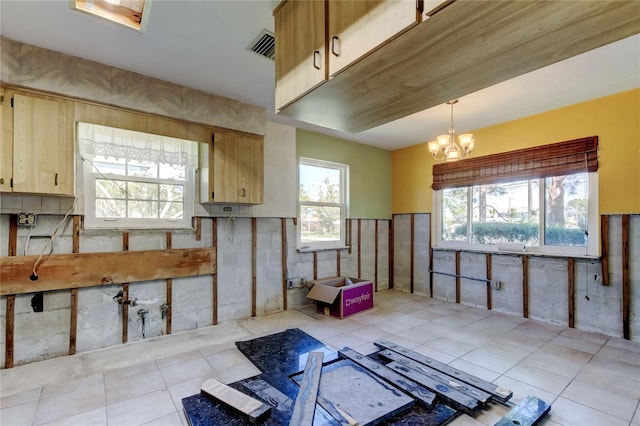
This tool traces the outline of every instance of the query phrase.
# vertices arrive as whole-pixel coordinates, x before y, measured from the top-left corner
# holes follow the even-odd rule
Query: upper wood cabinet
[[[420,21],[421,17],[417,5],[421,5],[422,1],[407,0],[285,0],[274,10],[276,41],[276,75],[275,108],[279,110],[310,91],[370,52]]]
[[[232,133],[215,133],[213,137],[213,143],[209,144],[201,153],[201,202],[212,202],[250,204],[263,204],[264,171],[263,137],[244,135]]]
[[[275,24],[275,29],[277,40],[275,47],[275,68],[276,82],[275,101],[276,109],[281,108],[327,79],[326,62],[325,0],[306,1],[302,0],[289,0],[281,4],[274,12]]]
[[[3,168],[0,172],[0,190],[9,192],[73,196],[75,192],[74,173],[74,151],[73,104],[68,100],[5,89],[2,105],[2,144],[0,164]]]
[[[416,0],[357,0],[353,1],[337,0],[329,0],[328,9],[329,76],[334,76],[355,61],[363,57],[368,53],[419,22],[421,18]]]
[[[358,133],[433,107],[510,79],[638,33],[640,26],[640,2],[626,1],[521,1],[515,0],[441,1],[424,1],[425,20],[367,53],[336,73],[331,70],[332,78],[277,109],[279,115],[331,129],[352,133]],[[286,42],[287,34],[279,34],[276,26],[277,44]],[[346,37],[342,41],[341,54],[346,55]],[[305,32],[301,31],[296,38],[302,38]]]

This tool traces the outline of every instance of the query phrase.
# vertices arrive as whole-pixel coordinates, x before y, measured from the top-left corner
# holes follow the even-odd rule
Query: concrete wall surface
[[[623,302],[623,268],[622,215],[610,215],[609,220],[609,285],[602,285],[602,260],[590,258],[574,258],[574,328],[616,336],[623,336],[622,306]],[[527,255],[528,259],[528,318],[569,326],[568,258]],[[413,285],[414,292],[429,295],[429,287],[433,288],[432,297],[452,302],[456,302],[456,278],[446,274],[456,274],[455,250],[433,250],[433,266],[424,254],[428,248],[430,213],[414,215],[414,254]],[[492,253],[491,258],[491,278],[502,282],[502,289],[491,289],[491,310],[521,316],[525,315],[522,254]],[[629,320],[632,340],[640,341],[640,219],[640,215],[629,215],[629,265],[630,311]],[[394,289],[409,292],[411,277],[410,259],[411,255],[411,214],[394,215]],[[487,286],[485,282],[460,278],[460,303],[470,306],[488,308]],[[460,252],[460,276],[482,279],[486,278],[486,253]],[[432,284],[428,273],[431,268],[443,274],[434,274]]]

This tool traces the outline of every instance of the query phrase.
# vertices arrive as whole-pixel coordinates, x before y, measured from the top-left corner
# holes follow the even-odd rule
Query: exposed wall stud
[[[121,305],[122,311],[122,343],[127,343],[128,339],[128,311],[129,305],[123,304]],[[129,251],[129,236],[128,232],[124,232],[122,236],[123,240],[123,251]],[[129,299],[129,283],[122,283],[123,299],[128,302]]]
[[[165,326],[166,334],[172,334],[172,288],[173,278],[166,278],[166,303]],[[166,232],[166,249],[172,249],[172,232]]]
[[[218,285],[217,262],[217,253],[218,249],[217,244],[217,232],[218,234],[217,218],[213,217],[212,220],[212,247],[215,248],[214,252],[214,257],[212,261],[215,271],[212,275],[212,306],[213,310],[212,314],[213,320],[213,325],[218,325]]]
[[[286,222],[286,218],[281,218],[281,256],[282,278],[283,311],[288,309],[288,298],[286,280],[287,282],[287,259],[288,255],[287,250],[287,239]]]
[[[600,226],[601,248],[601,266],[602,272],[601,277],[602,281],[602,285],[607,286],[609,285],[609,261],[608,257],[609,251],[609,216],[603,214],[600,218],[601,222]]]
[[[529,273],[528,260],[528,256],[524,255],[522,257],[522,274],[523,296],[523,318],[529,318]]]
[[[346,219],[347,229],[348,253],[352,255],[352,219]]]
[[[461,280],[460,276],[461,272],[460,263],[460,251],[456,251],[455,254],[455,264],[456,284],[455,282],[456,287],[455,291],[456,303],[460,303],[461,299]]]
[[[631,340],[630,314],[631,307],[630,286],[629,263],[629,234],[630,230],[629,225],[629,215],[622,215],[622,278],[622,311],[623,333],[624,339]]]
[[[429,263],[428,267],[429,273],[429,294],[433,299],[433,280],[434,276],[433,271],[433,261],[434,257],[433,257],[432,234],[431,219],[432,221],[431,215],[429,215],[429,224],[428,222],[429,230]]]
[[[490,310],[492,309],[492,291],[491,287],[492,273],[492,253],[485,253],[486,263],[486,277],[487,281],[486,285],[487,305],[487,309]]]
[[[318,262],[317,251],[314,251],[313,254],[313,279],[316,280],[318,279]]]
[[[375,290],[373,291],[377,292],[378,290],[378,257],[379,245],[378,241],[379,235],[379,223],[378,219],[375,219],[375,247],[374,252],[375,250],[374,261],[374,286]]]
[[[361,270],[361,240],[362,242],[361,235],[361,218],[357,219],[357,230],[358,234],[357,243],[358,246],[357,251],[357,277],[360,278],[362,277]]]
[[[336,276],[340,276],[341,274],[341,254],[340,249],[337,249],[336,252]]]
[[[78,288],[72,288],[70,296],[70,324],[69,347],[69,355],[75,355],[77,348],[77,323],[78,301]],[[80,229],[80,216],[74,214],[73,222],[72,249],[73,253],[79,253],[80,243],[79,239]]]
[[[394,289],[394,225],[395,215],[392,215],[388,230],[389,234],[388,241],[389,249],[388,247],[389,255],[388,259],[389,269],[389,289]]]
[[[575,267],[573,258],[569,258],[567,261],[567,270],[568,274],[567,278],[568,286],[568,326],[571,328],[575,328],[575,289]]]
[[[411,213],[410,216],[410,293],[414,293],[414,268],[415,246],[414,248],[415,240],[415,214]]]
[[[252,220],[252,252],[251,269],[252,273],[251,292],[251,316],[254,317],[257,315],[257,277],[256,273],[257,265],[257,218],[253,217]]]
[[[201,233],[202,235],[201,226],[202,218],[200,217],[196,217],[195,220],[195,237],[196,241],[201,241]]]
[[[14,336],[15,300],[15,294],[9,294],[6,298],[5,329],[5,368],[12,368],[14,365]],[[17,215],[11,214],[9,218],[8,249],[8,256],[16,256],[17,252]]]
[[[15,307],[15,295],[8,295],[6,298],[5,331],[5,368],[12,368],[14,365],[14,329]]]

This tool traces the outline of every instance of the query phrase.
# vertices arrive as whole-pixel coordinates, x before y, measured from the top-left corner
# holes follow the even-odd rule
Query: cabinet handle
[[[246,192],[245,188],[241,188],[241,197],[245,197],[246,196]]]
[[[58,186],[58,173],[55,174],[54,182],[55,186]]]
[[[320,52],[319,50],[315,50],[313,53],[313,65],[315,69],[320,70],[322,66],[318,65],[317,59],[320,59]]]
[[[336,56],[340,56],[340,52],[339,37],[337,36],[332,36],[331,43],[331,50],[332,54]]]
[[[4,178],[0,178],[0,185],[3,185],[4,183]]]

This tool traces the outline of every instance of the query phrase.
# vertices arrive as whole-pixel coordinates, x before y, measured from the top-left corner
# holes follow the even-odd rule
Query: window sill
[[[315,247],[317,248],[304,246],[302,247],[297,248],[297,252],[301,253],[314,252],[327,251],[331,251],[348,249],[351,247],[349,246],[345,246],[323,247]]]
[[[456,251],[473,253],[506,255],[517,256],[523,256],[523,255],[539,257],[560,258],[571,258],[593,260],[599,260],[599,256],[582,253],[559,253],[538,251],[538,248],[527,248],[523,250],[509,250],[499,249],[495,246],[483,248],[446,246],[435,246],[431,248],[435,251],[449,251],[456,252]]]

